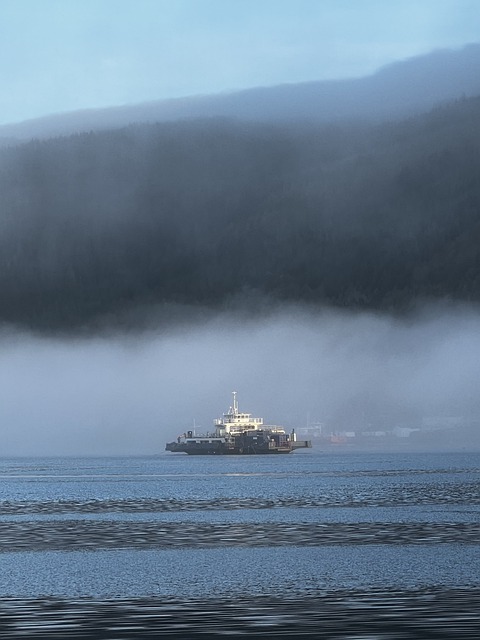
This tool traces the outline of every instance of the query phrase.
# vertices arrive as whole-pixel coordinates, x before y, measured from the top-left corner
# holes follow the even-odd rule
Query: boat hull
[[[291,453],[292,449],[276,449],[248,448],[244,449],[239,447],[229,448],[199,447],[195,447],[184,444],[168,443],[166,446],[166,450],[176,453],[185,453],[189,455],[263,455],[270,454]]]
[[[166,451],[177,453],[185,453],[189,455],[257,455],[280,454],[287,454],[299,448],[311,448],[311,441],[289,441],[278,443],[271,440],[253,444],[244,441],[231,443],[217,442],[203,442],[199,441],[166,443]]]

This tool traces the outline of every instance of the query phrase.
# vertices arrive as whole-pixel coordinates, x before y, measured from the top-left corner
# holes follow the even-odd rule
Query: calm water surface
[[[141,458],[32,458],[0,459],[0,528],[1,596],[9,603],[45,598],[82,599],[104,603],[144,598],[182,602],[267,598],[300,603],[304,598],[330,598],[337,593],[357,594],[357,599],[370,594],[406,593],[477,593],[480,573],[480,454],[326,454],[307,450],[287,456],[225,457],[193,457],[171,454]]]

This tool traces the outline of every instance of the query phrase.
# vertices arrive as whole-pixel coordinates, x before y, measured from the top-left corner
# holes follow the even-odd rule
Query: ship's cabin
[[[247,430],[257,430],[263,427],[263,418],[253,418],[251,414],[245,413],[240,413],[236,414],[230,413],[225,413],[222,418],[214,421],[215,428],[226,433],[241,432]]]
[[[214,424],[217,437],[223,437],[229,434],[234,436],[252,431],[268,430],[271,434],[285,434],[284,428],[271,425],[264,425],[263,418],[255,418],[249,413],[240,412],[238,409],[238,404],[236,396],[236,392],[233,392],[233,404],[228,411],[224,413],[222,418],[214,420]]]
[[[252,414],[238,411],[237,393],[233,391],[233,404],[228,411],[223,414],[222,418],[214,420],[214,425],[217,431],[223,434],[243,432],[248,429],[251,430],[257,430],[263,427],[263,419],[252,417]]]

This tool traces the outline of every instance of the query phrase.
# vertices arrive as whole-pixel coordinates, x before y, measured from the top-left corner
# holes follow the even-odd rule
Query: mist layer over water
[[[449,310],[437,307],[403,320],[365,314],[315,313],[293,309],[259,319],[226,315],[195,325],[185,323],[161,332],[82,339],[42,339],[25,335],[4,333],[1,343],[0,371],[2,395],[0,418],[5,426],[2,445],[5,455],[145,454],[163,451],[165,440],[171,440],[195,423],[198,430],[209,430],[214,419],[229,407],[232,389],[238,390],[240,408],[271,422],[301,429],[310,421],[326,421],[336,428],[416,426],[426,419],[449,418],[456,425],[471,424],[467,436],[463,430],[454,441],[455,448],[480,446],[477,424],[480,408],[476,386],[480,371],[480,317],[474,309]]]

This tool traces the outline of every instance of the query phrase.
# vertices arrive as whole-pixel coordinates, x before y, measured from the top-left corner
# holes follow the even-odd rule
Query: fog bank
[[[362,425],[386,428],[420,426],[425,419],[452,417],[474,424],[480,410],[477,387],[480,371],[480,314],[476,308],[445,309],[435,305],[413,319],[401,320],[371,314],[309,313],[292,308],[267,319],[238,322],[233,316],[224,315],[195,328],[178,328],[168,332],[78,340],[42,339],[18,333],[2,335],[0,364],[1,390],[2,455],[101,455],[162,453],[165,443],[195,424],[206,430],[229,405],[232,389],[238,391],[240,409],[264,417],[266,421],[302,429],[310,421],[324,421],[336,428],[351,429]],[[455,442],[455,448],[480,446],[478,429],[474,440]]]

